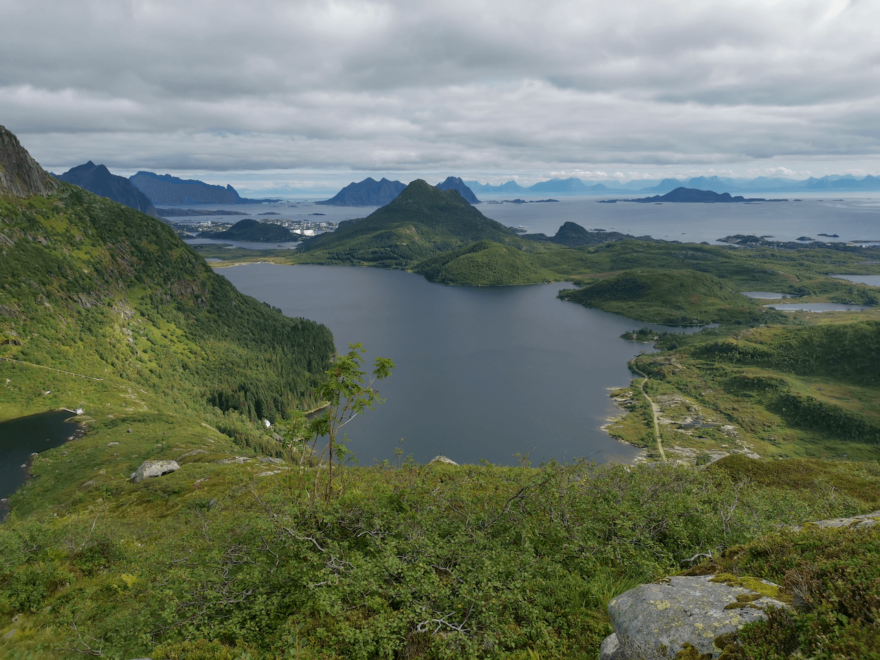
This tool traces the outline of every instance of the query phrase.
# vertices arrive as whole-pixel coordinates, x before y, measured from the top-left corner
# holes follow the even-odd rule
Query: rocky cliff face
[[[34,195],[47,195],[54,191],[59,184],[45,171],[41,167],[20,144],[16,136],[4,127],[0,125],[0,195],[11,195],[21,197],[28,197]]]

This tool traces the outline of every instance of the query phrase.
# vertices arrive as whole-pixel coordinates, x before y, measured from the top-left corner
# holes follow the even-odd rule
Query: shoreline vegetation
[[[873,657],[880,642],[873,603],[880,597],[880,529],[818,529],[804,523],[880,510],[880,310],[843,314],[777,313],[741,295],[739,291],[780,291],[810,301],[878,303],[877,289],[830,278],[829,273],[877,274],[878,249],[732,248],[583,235],[571,228],[551,239],[527,239],[485,218],[453,193],[410,187],[380,213],[313,240],[297,260],[417,270],[436,282],[465,285],[543,281],[547,274],[579,280],[566,298],[647,322],[720,323],[695,334],[654,333],[659,351],[633,360],[648,380],[612,392],[628,412],[611,430],[659,457],[658,437],[668,460],[651,465],[599,465],[583,460],[516,466],[417,464],[408,457],[367,467],[338,465],[331,477],[293,437],[301,411],[316,407],[333,361],[333,338],[324,326],[292,318],[239,293],[163,223],[64,182],[28,191],[0,191],[0,356],[63,370],[58,372],[0,360],[0,420],[56,407],[84,408],[85,437],[34,457],[33,478],[10,498],[10,514],[0,529],[0,655],[16,660],[98,657],[170,660],[473,658],[500,660],[592,658],[611,631],[608,602],[637,585],[685,572],[770,580],[792,607],[746,627],[725,648],[726,659],[806,657]],[[21,181],[49,179],[2,127],[3,146],[34,170]],[[159,476],[136,480],[131,475],[155,461],[169,468]],[[73,377],[63,371],[94,374],[100,381]]]

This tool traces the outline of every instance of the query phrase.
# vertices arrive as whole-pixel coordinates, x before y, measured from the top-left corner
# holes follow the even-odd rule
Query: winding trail
[[[33,367],[45,369],[60,373],[102,382],[105,379],[92,377],[67,371],[30,363],[5,357],[0,357],[0,360],[22,364]]]
[[[663,447],[661,437],[657,415],[658,408],[651,398],[647,395],[644,389],[644,385],[648,380],[648,376],[633,365],[630,361],[629,368],[640,375],[644,378],[638,386],[645,398],[651,406],[655,438],[658,450],[663,463],[667,461]]]

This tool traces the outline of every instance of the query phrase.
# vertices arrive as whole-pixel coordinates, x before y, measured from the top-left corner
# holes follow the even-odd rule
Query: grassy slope
[[[0,652],[11,658],[75,658],[91,647],[108,657],[201,658],[528,658],[531,649],[544,658],[593,658],[609,628],[605,608],[609,599],[640,582],[677,570],[683,558],[747,542],[778,525],[859,512],[880,506],[880,477],[874,468],[824,462],[814,468],[815,478],[838,492],[830,498],[824,488],[795,490],[770,484],[742,489],[735,469],[696,471],[685,468],[597,468],[588,464],[534,468],[451,467],[349,468],[339,472],[339,487],[330,503],[313,497],[315,470],[292,470],[258,478],[259,468],[188,462],[176,473],[134,487],[112,465],[114,449],[87,440],[41,459],[38,483],[65,469],[89,470],[96,483],[64,492],[64,505],[43,504],[26,517],[14,517],[0,534],[0,631],[16,635],[0,638]],[[123,424],[104,437],[127,441]],[[725,521],[717,511],[732,512]]]

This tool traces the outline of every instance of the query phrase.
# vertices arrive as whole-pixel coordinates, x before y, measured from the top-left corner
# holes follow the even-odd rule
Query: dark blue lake
[[[21,467],[29,462],[32,453],[38,453],[62,445],[77,429],[75,424],[67,422],[75,414],[67,411],[53,411],[0,422],[0,499],[5,499],[27,480],[28,474],[26,467]],[[0,520],[5,516],[5,507],[0,507]]]
[[[646,324],[556,299],[562,284],[488,288],[451,287],[428,283],[423,277],[399,271],[333,266],[284,266],[252,264],[218,270],[242,292],[281,309],[289,316],[309,318],[329,326],[341,352],[349,342],[362,342],[371,356],[391,357],[398,366],[391,378],[378,384],[386,403],[352,422],[345,429],[362,465],[384,459],[395,460],[394,449],[404,437],[403,451],[422,463],[441,453],[459,463],[477,463],[481,458],[496,464],[516,464],[515,453],[530,453],[534,463],[547,459],[569,460],[586,455],[598,462],[631,460],[637,450],[614,440],[599,428],[608,417],[620,413],[607,396],[609,387],[627,385],[632,376],[626,362],[648,346],[619,339],[620,334]]]

